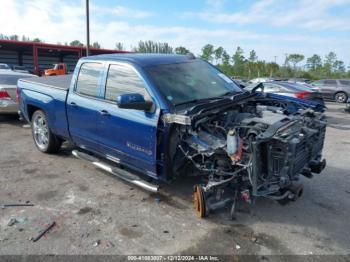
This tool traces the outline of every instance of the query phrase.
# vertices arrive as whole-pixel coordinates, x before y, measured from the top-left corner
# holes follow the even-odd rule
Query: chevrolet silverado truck
[[[45,153],[56,153],[64,140],[68,140],[77,146],[72,155],[84,160],[133,184],[156,193],[163,182],[170,182],[180,176],[196,176],[198,183],[194,188],[193,199],[195,211],[199,217],[205,217],[213,210],[229,206],[231,216],[235,217],[235,207],[238,200],[254,203],[256,198],[261,197],[272,199],[284,204],[297,199],[303,192],[300,175],[310,178],[324,169],[326,163],[322,156],[326,125],[323,105],[304,100],[256,91],[259,85],[249,92],[242,90],[228,77],[212,65],[193,56],[132,54],[97,55],[80,59],[72,76],[58,76],[47,78],[23,79],[18,82],[18,93],[21,111],[27,121],[31,123],[33,139],[38,149]]]

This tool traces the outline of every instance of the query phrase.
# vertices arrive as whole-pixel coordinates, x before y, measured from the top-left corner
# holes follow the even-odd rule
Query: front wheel
[[[343,92],[339,92],[335,94],[335,101],[339,103],[345,103],[347,100],[347,94]]]
[[[34,112],[31,123],[32,129],[32,133],[34,141],[37,147],[41,152],[48,153],[53,153],[57,152],[60,148],[62,143],[60,139],[55,136],[51,131],[48,124],[47,118],[44,112],[40,110]]]

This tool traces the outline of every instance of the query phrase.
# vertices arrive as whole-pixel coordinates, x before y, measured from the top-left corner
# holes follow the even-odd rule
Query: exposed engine
[[[179,124],[178,129],[179,140],[175,156],[176,169],[188,170],[191,166],[196,168],[198,174],[206,178],[206,184],[196,186],[194,194],[195,207],[199,216],[204,217],[211,211],[232,203],[231,214],[234,218],[236,200],[240,198],[248,202],[254,202],[256,197],[267,197],[278,201],[283,204],[295,199],[302,194],[303,187],[299,182],[299,174],[311,178],[314,173],[320,173],[325,166],[325,160],[320,159],[324,141],[326,125],[325,117],[322,113],[306,107],[289,107],[293,104],[261,99],[250,101],[226,108],[210,110],[203,110],[189,116],[177,115],[167,116],[167,121]]]

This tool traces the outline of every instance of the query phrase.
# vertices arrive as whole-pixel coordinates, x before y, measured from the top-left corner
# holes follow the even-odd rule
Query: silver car
[[[10,70],[5,70],[7,69],[1,70],[0,68],[0,114],[14,114],[18,113],[18,108],[16,100],[16,93],[17,83],[18,79],[37,77],[35,75],[24,73],[14,72]]]

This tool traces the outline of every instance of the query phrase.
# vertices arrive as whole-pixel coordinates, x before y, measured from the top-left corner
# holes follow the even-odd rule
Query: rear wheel
[[[347,94],[343,92],[339,92],[335,94],[335,101],[339,103],[345,103],[347,100]]]
[[[40,110],[34,112],[31,123],[32,129],[32,133],[34,141],[37,147],[41,152],[48,153],[54,153],[58,151],[60,149],[62,141],[52,133],[49,127],[48,123],[47,118],[44,112]]]

